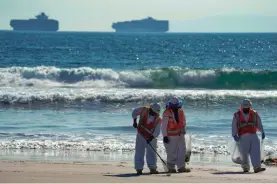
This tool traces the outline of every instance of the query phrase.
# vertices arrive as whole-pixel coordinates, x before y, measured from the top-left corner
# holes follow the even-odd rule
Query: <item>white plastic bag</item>
[[[261,140],[260,144],[260,148],[261,152],[260,150],[261,156],[261,163],[263,163],[265,158],[265,151],[264,140]]]
[[[232,154],[232,161],[237,164],[242,164],[241,153],[240,155],[239,147],[239,143],[235,141],[233,141],[233,152],[231,152]]]
[[[229,149],[234,151],[231,151],[232,157],[232,161],[237,164],[241,164],[242,162],[241,155],[239,149],[239,142],[233,141],[230,147],[231,148]],[[261,140],[260,147],[261,163],[265,162],[264,161],[264,142],[265,141]]]
[[[191,154],[191,134],[188,135],[187,133],[185,136],[186,150],[185,157],[185,161],[187,164],[190,160]]]

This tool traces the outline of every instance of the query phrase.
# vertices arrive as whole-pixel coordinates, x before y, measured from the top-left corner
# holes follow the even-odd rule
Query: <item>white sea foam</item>
[[[68,87],[76,87],[105,88],[109,87],[124,88],[180,88],[185,87],[189,88],[193,87],[217,89],[258,89],[262,88],[267,89],[276,89],[274,78],[276,71],[256,71],[252,70],[246,71],[236,70],[231,68],[215,69],[203,70],[205,69],[192,69],[176,67],[150,69],[148,70],[127,70],[119,71],[111,69],[95,68],[84,67],[78,68],[61,68],[40,66],[38,67],[20,67],[0,68],[0,86],[8,86],[13,87],[17,86],[36,87],[55,87],[59,86]],[[264,79],[263,85],[255,81],[257,79]],[[242,78],[248,81],[241,81]]]
[[[246,97],[256,101],[260,101],[264,104],[270,103],[274,104],[277,100],[277,91],[257,91],[247,90],[243,91],[239,90],[190,90],[145,89],[131,89],[121,88],[123,89],[113,88],[106,89],[102,88],[101,89],[89,88],[36,88],[14,87],[0,87],[0,102],[7,104],[21,104],[44,103],[78,103],[91,102],[114,103],[143,102],[154,102],[152,101],[164,102],[173,96],[178,96],[185,100],[186,103],[200,103],[204,104],[209,103],[230,103]]]
[[[114,152],[121,151],[135,151],[135,138],[133,137],[115,138],[117,137],[102,136],[104,137],[98,137],[92,140],[86,140],[82,139],[78,140],[30,140],[26,139],[7,141],[9,140],[0,140],[0,149],[17,149],[28,150],[32,149],[41,150],[66,150],[89,151],[110,151]],[[206,137],[200,137],[192,139],[192,153],[199,153],[203,154],[207,153],[212,154],[225,154],[230,155],[232,152],[230,145],[228,142],[230,139],[226,138],[222,138],[213,139]],[[265,146],[265,155],[276,155],[277,149],[277,144],[272,143]],[[159,139],[158,144],[158,151],[162,153],[166,153],[161,139]],[[205,139],[205,141],[202,140]]]

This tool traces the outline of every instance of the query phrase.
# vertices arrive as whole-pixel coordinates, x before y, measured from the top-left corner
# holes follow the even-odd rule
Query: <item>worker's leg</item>
[[[177,167],[178,169],[185,168],[185,159],[186,147],[184,135],[180,135],[182,136],[177,136],[179,137],[177,147]]]
[[[254,169],[257,168],[261,167],[261,159],[260,146],[260,142],[258,136],[255,134],[250,134],[251,138],[251,143],[250,156],[251,162],[253,166]]]
[[[177,151],[178,137],[176,136],[169,136],[168,139],[169,137],[169,142],[168,144],[164,144],[165,146],[166,151],[167,155],[167,163],[168,169],[175,169],[175,167],[177,159]]]
[[[239,142],[239,149],[241,156],[242,163],[241,166],[244,171],[249,171],[250,169],[249,160],[249,156],[251,144],[251,140],[250,138],[252,137],[248,136],[251,134],[245,134],[241,136]]]
[[[152,169],[156,170],[157,168],[157,156],[153,149],[153,147],[156,151],[157,149],[157,139],[153,139],[147,146],[146,149],[147,147],[146,154],[146,158],[147,164],[150,170]],[[152,147],[149,145],[150,143],[152,146]]]
[[[147,144],[145,139],[138,133],[137,134],[136,138],[135,153],[134,159],[135,161],[135,169],[138,170],[143,170],[144,164],[144,160],[146,144]]]

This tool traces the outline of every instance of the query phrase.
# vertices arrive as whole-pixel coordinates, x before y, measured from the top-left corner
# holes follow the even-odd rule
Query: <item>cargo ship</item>
[[[157,20],[151,17],[147,17],[147,18],[139,20],[133,20],[129,21],[117,22],[112,24],[112,28],[116,31],[114,32],[142,32],[159,33],[163,33],[168,31],[169,29],[169,21],[167,20]]]
[[[48,20],[48,16],[43,12],[42,13],[36,16],[36,19],[22,20],[11,20],[10,22],[10,26],[12,27],[14,31],[58,31],[59,29],[59,23],[57,20],[49,19]]]

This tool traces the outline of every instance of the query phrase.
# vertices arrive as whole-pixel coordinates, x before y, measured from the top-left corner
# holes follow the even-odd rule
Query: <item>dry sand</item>
[[[242,173],[239,166],[227,166],[205,165],[195,165],[191,166],[192,170],[190,173],[177,173],[167,177],[166,174],[148,175],[148,169],[144,170],[145,174],[138,176],[134,173],[133,164],[124,162],[114,162],[100,163],[96,162],[92,163],[61,163],[25,161],[0,161],[1,168],[0,169],[0,182],[29,183],[33,182],[56,183],[77,183],[85,182],[94,183],[92,182],[101,183],[163,183],[182,183],[186,182],[195,183],[242,183],[244,182],[251,183],[277,182],[277,168],[269,168],[264,172],[254,174],[252,170],[250,173]],[[162,172],[162,167],[158,169]]]

